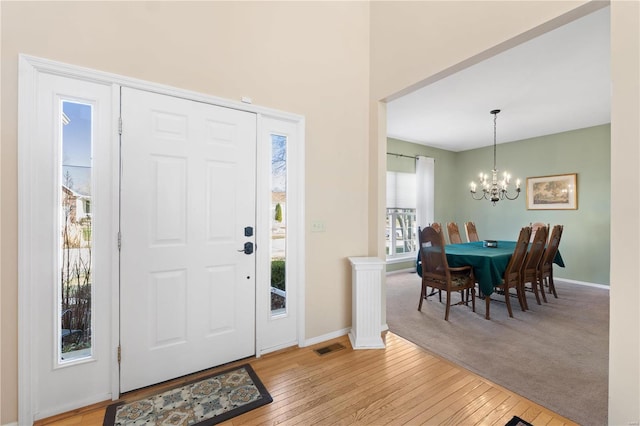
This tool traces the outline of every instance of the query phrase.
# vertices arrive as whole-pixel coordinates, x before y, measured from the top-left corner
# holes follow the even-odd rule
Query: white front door
[[[255,244],[256,114],[124,87],[121,99],[122,132],[120,292],[121,372],[120,392],[125,392],[255,354],[255,255],[242,252],[246,244]]]

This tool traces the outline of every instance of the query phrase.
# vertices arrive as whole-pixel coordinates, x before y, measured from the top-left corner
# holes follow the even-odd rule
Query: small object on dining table
[[[492,248],[497,248],[498,246],[498,242],[495,240],[483,240],[483,247]]]

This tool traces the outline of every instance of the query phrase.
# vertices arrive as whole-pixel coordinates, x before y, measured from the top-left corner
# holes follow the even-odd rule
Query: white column
[[[382,308],[381,297],[381,281],[384,262],[376,257],[349,257],[352,267],[352,326],[349,336],[353,349],[366,349],[385,348],[381,335],[381,312]]]

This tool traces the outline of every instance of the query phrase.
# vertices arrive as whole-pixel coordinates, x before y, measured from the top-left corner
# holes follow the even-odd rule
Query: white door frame
[[[18,157],[18,207],[21,217],[30,217],[28,212],[30,191],[29,170],[27,162],[30,142],[37,136],[33,128],[37,89],[35,82],[39,73],[47,73],[80,80],[112,85],[114,93],[113,118],[119,117],[119,86],[125,86],[211,104],[256,113],[258,117],[258,138],[265,133],[260,118],[265,117],[296,124],[298,130],[296,143],[291,145],[289,159],[296,167],[290,173],[290,182],[296,182],[296,189],[290,193],[288,201],[289,217],[296,218],[290,225],[291,242],[296,248],[287,254],[287,278],[294,280],[298,290],[295,302],[297,306],[297,345],[303,347],[305,343],[305,275],[304,182],[304,138],[305,120],[303,116],[225,99],[118,75],[26,55],[19,54]],[[28,300],[32,297],[35,286],[29,271],[32,266],[28,242],[31,236],[29,227],[23,220],[18,226],[18,362],[18,424],[30,425],[33,421],[33,393],[34,380],[32,376],[33,352],[28,338],[34,325]],[[111,387],[114,400],[119,397],[119,372],[116,349],[119,342],[119,286],[114,284],[110,290],[112,296],[111,327],[111,346],[113,350],[109,362],[111,366]],[[275,349],[273,344],[263,336],[267,327],[264,318],[256,316],[256,356]],[[257,297],[261,297],[260,283],[269,282],[268,268],[258,265],[256,273]],[[269,211],[270,204],[264,205],[265,197],[257,196],[257,212]],[[114,179],[113,206],[119,206],[118,193],[119,179]],[[113,256],[114,260],[111,270],[112,277],[118,277],[118,256]],[[114,159],[119,157],[118,135],[116,131],[112,136],[114,151],[118,152]],[[118,229],[119,215],[115,211],[112,220],[114,229]],[[258,167],[258,182],[263,178],[264,168]],[[112,168],[115,177],[119,172],[119,164],[114,164]],[[115,235],[111,246],[117,251],[117,239]],[[257,226],[266,226],[258,217]],[[259,138],[258,145],[265,142]]]
[[[271,139],[271,134],[287,136],[287,219],[285,283],[287,287],[287,300],[294,300],[298,303],[287,304],[286,312],[280,315],[272,315],[270,303],[270,289],[265,286],[256,286],[256,299],[262,303],[256,303],[256,355],[258,356],[297,344],[303,347],[304,325],[304,285],[290,285],[304,282],[304,268],[297,267],[304,264],[304,219],[302,202],[304,191],[304,143],[304,123],[282,119],[281,117],[262,114],[258,119],[257,169],[257,176],[271,176],[272,146],[263,142]],[[270,208],[257,207],[256,228],[261,231],[256,233],[257,248],[271,246],[271,233],[263,230],[270,230],[272,220]],[[271,180],[258,177],[256,188],[257,206],[271,206]],[[270,276],[271,250],[258,249],[256,252],[257,276]],[[294,210],[289,210],[291,205]]]

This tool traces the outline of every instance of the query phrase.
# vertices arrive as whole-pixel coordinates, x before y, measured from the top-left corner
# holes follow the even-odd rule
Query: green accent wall
[[[487,200],[477,201],[470,198],[469,184],[480,172],[489,173],[493,165],[493,146],[456,153],[392,139],[388,139],[388,152],[435,157],[436,190],[435,199],[435,220],[444,224],[449,221],[456,221],[462,231],[464,221],[475,221],[480,239],[515,240],[521,227],[533,222],[565,225],[560,247],[566,268],[554,267],[554,275],[559,278],[597,284],[609,285],[610,259],[610,124],[598,126],[497,145],[497,167],[500,172],[507,171],[512,175],[512,180],[521,179],[522,192],[516,201],[499,201],[495,207]],[[574,210],[526,210],[526,178],[577,172],[578,209]],[[413,163],[409,158],[393,158],[387,155],[387,170],[408,171],[412,169],[399,169],[406,163]],[[411,263],[387,265],[388,271],[411,267]]]

